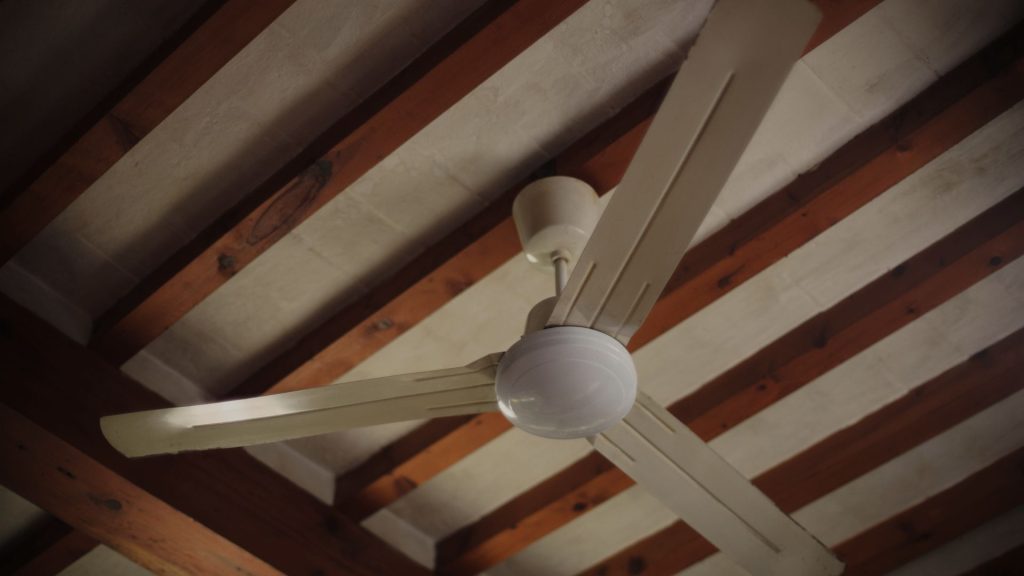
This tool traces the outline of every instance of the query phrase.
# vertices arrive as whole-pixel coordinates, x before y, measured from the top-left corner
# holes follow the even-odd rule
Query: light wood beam
[[[42,508],[51,511],[82,530],[88,539],[99,539],[132,560],[156,573],[181,574],[231,574],[240,573],[266,575],[282,574],[254,556],[145,491],[5,405],[0,403],[0,477],[5,485]],[[73,529],[68,535],[79,533]]]

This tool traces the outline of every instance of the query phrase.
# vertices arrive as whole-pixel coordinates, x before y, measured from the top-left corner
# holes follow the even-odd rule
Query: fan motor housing
[[[601,203],[594,189],[579,179],[563,176],[552,176],[532,182],[517,195],[513,205],[513,216],[524,252],[529,262],[549,271],[553,268],[553,260],[560,257],[573,264],[578,260],[601,214]]]
[[[568,326],[557,326],[527,334],[509,349],[497,367],[496,390],[500,411],[516,426],[530,433],[547,438],[565,439],[593,436],[621,420],[636,402],[637,374],[630,354],[617,340],[603,333],[587,328]]]

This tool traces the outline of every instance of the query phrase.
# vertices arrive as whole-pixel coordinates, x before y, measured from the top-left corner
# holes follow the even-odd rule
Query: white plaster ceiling
[[[593,0],[447,112],[222,287],[124,367],[127,372],[177,403],[202,401],[229,388],[326,314],[342,306],[517,181],[678,65],[711,4],[709,0]],[[300,0],[103,177],[0,273],[3,291],[25,300],[78,338],[89,332],[87,324],[171,252],[316,135],[317,131],[368,94],[472,8],[471,2],[376,2]],[[823,309],[835,303],[1024,185],[1024,107],[1021,103],[839,224],[638,351],[635,355],[644,389],[662,402],[678,399]],[[1024,5],[1015,0],[992,0],[980,11],[972,0],[887,0],[798,63],[701,231],[702,238],[814,165],[866,127],[892,111],[1023,17]],[[745,474],[754,475],[863,416],[1024,324],[1024,263],[1014,263],[723,435],[712,444]],[[587,443],[541,440],[513,429],[366,521],[368,527],[424,563],[430,563],[433,542],[487,513],[589,451]],[[801,510],[796,517],[826,542],[834,543],[942,489],[1019,446],[1024,397],[1018,394]],[[515,342],[529,307],[552,292],[552,280],[516,257],[346,375],[345,380],[463,364]],[[674,520],[657,502],[635,486],[537,542],[489,572],[494,575],[571,574]],[[345,432],[252,451],[325,501],[330,501],[333,478],[416,425],[406,423]],[[686,574],[726,574],[732,569],[724,558],[712,557]]]

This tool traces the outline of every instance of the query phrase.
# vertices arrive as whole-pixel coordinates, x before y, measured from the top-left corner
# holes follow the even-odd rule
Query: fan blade
[[[547,325],[570,325],[594,328],[626,343],[647,316],[716,198],[820,19],[818,10],[803,0],[719,0],[675,79],[611,201],[606,208],[556,304]]]
[[[842,572],[843,566],[828,549],[808,533],[698,437],[650,397],[640,392],[635,406],[624,420],[590,440],[595,448],[656,497],[715,546],[752,574],[796,576],[801,575],[836,575]]]
[[[424,372],[330,385],[311,389],[203,405],[162,409],[108,416],[101,419],[101,428],[108,441],[120,452],[130,457],[194,450],[235,447],[287,440],[350,428],[408,420],[484,412],[497,409],[494,385],[496,368],[502,354],[493,354],[462,368]]]

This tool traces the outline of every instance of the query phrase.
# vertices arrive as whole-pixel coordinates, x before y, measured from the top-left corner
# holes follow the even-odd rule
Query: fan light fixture
[[[582,327],[563,326],[550,328],[527,334],[508,350],[498,366],[496,377],[496,392],[499,408],[512,424],[532,434],[555,439],[584,438],[598,434],[625,417],[635,402],[637,387],[637,374],[630,354],[617,340],[600,332]]]

